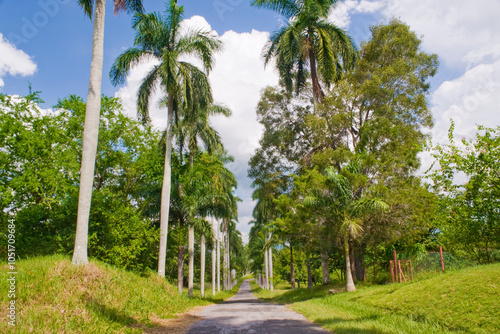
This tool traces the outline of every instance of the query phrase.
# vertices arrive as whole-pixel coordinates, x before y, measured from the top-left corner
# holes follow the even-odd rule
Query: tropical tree
[[[90,19],[94,18],[92,57],[86,111],[83,141],[82,161],[80,173],[80,182],[75,243],[72,262],[75,264],[82,264],[84,265],[88,263],[87,251],[88,245],[88,225],[90,210],[98,137],[101,95],[101,91],[103,60],[104,30],[106,0],[78,0],[78,4],[83,8],[84,12]],[[143,12],[142,0],[114,0],[114,10],[115,14],[121,11],[126,10],[130,12]]]
[[[360,165],[357,161],[353,161],[343,167],[340,171],[331,166],[325,169],[325,175],[328,187],[326,191],[314,188],[310,195],[303,200],[306,205],[317,205],[326,206],[332,210],[333,217],[337,222],[343,239],[346,263],[346,278],[347,276],[346,289],[348,292],[355,291],[354,281],[352,276],[349,244],[352,239],[358,237],[362,231],[363,227],[363,219],[371,214],[386,211],[390,208],[385,202],[377,198],[364,195],[360,186],[364,181],[365,177],[360,172]]]
[[[166,151],[164,176],[161,199],[160,228],[160,240],[158,274],[163,277],[165,273],[165,264],[171,182],[171,158],[174,118],[179,119],[183,117],[183,112],[187,111],[196,106],[209,106],[212,102],[212,96],[207,74],[212,68],[214,64],[214,52],[221,50],[221,43],[212,32],[197,29],[183,30],[181,26],[184,10],[182,6],[178,6],[176,0],[171,0],[167,6],[165,18],[160,13],[138,14],[134,16],[133,28],[137,31],[134,43],[136,47],[130,48],[116,58],[110,72],[111,81],[114,85],[123,84],[130,69],[141,62],[155,59],[159,61],[145,77],[139,89],[137,103],[139,116],[144,122],[149,122],[149,100],[158,85],[167,96],[161,103],[167,107]],[[192,56],[202,61],[203,70],[188,62],[180,60],[182,56]]]
[[[287,21],[284,26],[272,35],[270,40],[263,50],[263,55],[266,66],[274,57],[276,61],[275,65],[287,89],[291,91],[294,85],[297,92],[305,86],[307,77],[306,67],[309,65],[313,91],[313,98],[315,102],[323,102],[324,94],[320,84],[320,77],[327,87],[340,79],[343,72],[352,69],[357,57],[357,49],[353,41],[345,31],[334,24],[327,21],[327,17],[330,11],[336,4],[338,0],[301,0],[297,1],[283,0],[254,0],[252,5],[273,10],[284,16]]]

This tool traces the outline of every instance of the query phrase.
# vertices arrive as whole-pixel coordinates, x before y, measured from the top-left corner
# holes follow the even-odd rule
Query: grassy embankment
[[[341,286],[317,286],[310,290],[302,289],[292,291],[282,286],[278,286],[278,290],[273,292],[260,289],[255,282],[251,284],[255,295],[264,300],[281,304],[290,304],[290,308],[305,315],[309,319],[338,334],[345,333],[442,333],[451,332],[474,333],[500,333],[500,264],[492,264],[455,271],[409,283],[359,287],[357,292],[328,294],[328,289],[341,288]]]
[[[211,290],[206,289],[205,299],[200,299],[200,290],[195,290],[195,298],[191,299],[184,294],[179,295],[176,287],[157,277],[153,274],[149,277],[143,277],[93,260],[87,267],[74,267],[68,258],[61,256],[50,256],[17,261],[16,333],[141,333],[146,332],[163,333],[173,333],[165,319],[174,318],[176,314],[185,312],[195,307],[220,302],[232,296],[239,288],[239,284],[231,291],[218,293],[211,298]],[[15,333],[7,321],[8,286],[7,276],[8,266],[3,264],[0,285],[0,333]]]

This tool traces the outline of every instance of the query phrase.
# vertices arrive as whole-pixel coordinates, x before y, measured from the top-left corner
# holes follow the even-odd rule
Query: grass
[[[459,270],[409,283],[358,287],[357,292],[329,294],[327,290],[340,287],[328,286],[317,286],[310,290],[300,289],[294,291],[282,289],[273,292],[261,290],[254,282],[251,287],[258,298],[281,304],[291,304],[290,308],[303,314],[311,320],[336,333],[444,333],[449,332],[472,333],[498,333],[500,329],[500,264],[492,264]]]
[[[17,287],[16,300],[17,318],[16,333],[142,333],[161,324],[163,319],[174,318],[177,313],[181,313],[193,308],[223,301],[236,293],[239,285],[231,291],[218,293],[212,297],[210,289],[206,291],[206,299],[199,298],[199,290],[195,292],[195,298],[189,299],[186,294],[179,295],[177,288],[167,283],[167,281],[156,276],[144,277],[98,262],[91,262],[85,267],[72,265],[68,258],[61,256],[50,256],[17,261],[18,273],[16,283]],[[8,270],[7,265],[3,265],[0,284],[0,333],[14,333],[13,328],[7,324],[8,283],[6,277]]]

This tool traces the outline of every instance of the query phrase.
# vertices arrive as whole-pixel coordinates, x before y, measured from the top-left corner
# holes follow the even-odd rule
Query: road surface
[[[287,310],[285,306],[266,303],[258,300],[251,292],[249,280],[245,280],[242,284],[238,293],[233,297],[223,303],[213,305],[206,307],[196,314],[201,320],[191,325],[187,333],[192,334],[271,334],[321,334],[329,332],[316,325],[312,324],[303,316],[290,310]]]

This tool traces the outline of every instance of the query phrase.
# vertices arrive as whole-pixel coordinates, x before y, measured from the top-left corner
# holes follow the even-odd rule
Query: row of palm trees
[[[137,97],[137,113],[144,122],[149,122],[150,96],[159,89],[165,96],[160,105],[167,109],[167,127],[165,133],[165,162],[160,211],[160,237],[158,275],[163,277],[165,273],[168,225],[171,205],[170,197],[172,190],[171,159],[174,134],[181,149],[186,143],[190,151],[190,168],[200,139],[211,149],[216,147],[217,134],[206,127],[209,115],[216,113],[228,114],[227,109],[214,105],[208,75],[214,64],[214,54],[222,49],[221,43],[211,31],[182,29],[183,7],[179,7],[176,0],[169,0],[165,16],[158,13],[144,14],[141,0],[114,0],[115,13],[124,10],[135,12],[133,24],[136,34],[133,47],[128,49],[115,60],[110,72],[111,81],[115,85],[123,84],[131,68],[143,62],[153,60],[158,62],[142,81]],[[305,86],[307,78],[311,78],[315,103],[321,103],[324,95],[319,81],[328,86],[340,79],[342,73],[352,67],[357,57],[357,50],[347,33],[326,20],[337,0],[255,0],[253,6],[275,10],[287,20],[286,24],[272,36],[264,51],[265,65],[274,60],[280,76],[288,89],[299,91]],[[94,19],[93,49],[85,125],[78,214],[73,263],[87,264],[88,219],[90,207],[98,132],[102,70],[105,5],[105,0],[78,0],[86,15]],[[192,221],[200,213],[202,205],[192,206],[187,215]],[[186,56],[198,59],[202,65],[201,69],[189,62],[181,60]],[[192,246],[194,233],[191,226],[188,235],[188,245]],[[266,256],[269,260],[270,247],[266,247]],[[224,200],[231,201],[229,192]],[[187,253],[192,257],[191,246]],[[225,215],[226,222],[232,217]]]

